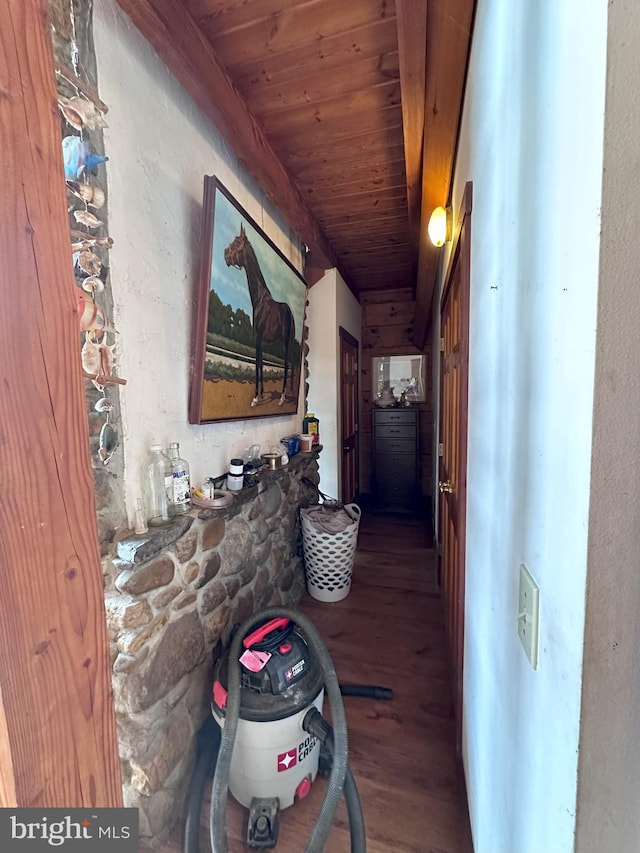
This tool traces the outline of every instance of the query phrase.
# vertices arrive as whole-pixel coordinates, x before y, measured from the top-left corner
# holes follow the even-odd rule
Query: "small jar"
[[[230,460],[230,464],[229,471],[227,475],[227,489],[231,491],[238,491],[243,488],[244,472],[244,464],[243,459],[235,458]]]
[[[313,447],[313,434],[302,434],[300,437],[300,448],[302,452],[310,452]]]

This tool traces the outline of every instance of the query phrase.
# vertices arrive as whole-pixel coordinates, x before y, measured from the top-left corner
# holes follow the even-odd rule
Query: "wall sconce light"
[[[434,246],[441,247],[451,238],[451,208],[439,206],[434,209],[429,220],[427,231],[430,239]]]

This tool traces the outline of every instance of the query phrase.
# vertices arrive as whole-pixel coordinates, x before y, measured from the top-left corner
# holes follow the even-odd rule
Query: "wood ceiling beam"
[[[416,313],[414,323],[414,342],[421,350],[425,346],[440,255],[440,251],[431,245],[427,235],[427,226],[431,213],[435,207],[449,203],[471,43],[476,0],[429,0],[427,27],[427,76],[423,162],[422,167],[422,193],[419,238],[419,254],[416,290]]]
[[[427,0],[396,0],[399,60],[406,175],[408,213],[411,231],[417,248],[420,217],[421,183],[422,169],[426,78],[427,24]]]
[[[179,0],[116,0],[121,7],[178,80],[233,148],[242,164],[255,179],[302,239],[311,248],[316,263],[326,268],[339,267],[332,247],[295,186],[262,130],[249,111],[245,102],[220,64],[212,48],[200,31],[198,25]]]

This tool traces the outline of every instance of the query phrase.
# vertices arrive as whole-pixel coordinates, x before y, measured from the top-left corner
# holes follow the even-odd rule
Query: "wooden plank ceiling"
[[[355,294],[383,289],[416,288],[423,215],[424,182],[435,187],[428,195],[445,204],[450,181],[474,4],[473,0],[183,0],[117,0],[134,22],[235,148],[236,152],[310,248],[309,269],[336,265]],[[442,124],[441,111],[446,114],[446,128],[433,135],[440,149],[430,152],[430,174],[422,170],[432,124]],[[448,40],[435,48],[429,42],[429,31]],[[427,277],[432,287],[436,268],[432,257]],[[430,90],[426,72],[430,67],[437,85]],[[432,50],[441,67],[428,63]],[[451,70],[451,55],[460,66]],[[433,101],[424,101],[429,90]]]

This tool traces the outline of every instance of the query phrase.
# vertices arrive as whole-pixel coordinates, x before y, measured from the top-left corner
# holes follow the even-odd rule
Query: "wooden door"
[[[465,564],[466,483],[467,437],[470,240],[471,188],[470,182],[465,191],[462,219],[454,244],[441,302],[441,360],[439,488],[438,521],[440,556],[439,566],[445,610],[446,627],[453,670],[453,701],[456,724],[456,747],[460,753],[462,742]]]
[[[358,342],[344,328],[340,327],[340,424],[341,458],[340,500],[344,503],[354,502],[358,492],[358,459],[359,453],[358,430]]]

